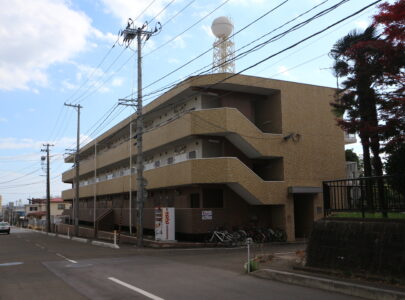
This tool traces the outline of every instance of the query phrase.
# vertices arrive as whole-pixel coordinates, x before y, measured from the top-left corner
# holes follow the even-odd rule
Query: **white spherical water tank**
[[[218,38],[225,38],[229,36],[232,32],[234,27],[232,21],[228,18],[224,16],[222,16],[215,19],[212,24],[211,27],[213,34]]]

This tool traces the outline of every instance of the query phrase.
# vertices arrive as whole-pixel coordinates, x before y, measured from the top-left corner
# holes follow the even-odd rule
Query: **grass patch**
[[[337,212],[332,214],[331,213],[330,217],[343,218],[362,218],[362,213],[360,212]],[[388,218],[391,219],[405,219],[405,212],[392,212],[388,213]],[[382,213],[369,213],[365,212],[365,218],[377,218],[375,219],[383,218]]]

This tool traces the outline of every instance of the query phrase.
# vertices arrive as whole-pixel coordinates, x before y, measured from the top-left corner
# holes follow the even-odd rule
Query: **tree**
[[[341,90],[336,92],[336,100],[332,105],[343,117],[338,120],[338,124],[349,133],[359,133],[363,148],[364,166],[365,176],[375,175],[379,176],[383,175],[380,153],[393,151],[405,143],[405,100],[404,96],[405,88],[405,0],[397,0],[394,4],[384,3],[379,6],[380,11],[374,18],[374,23],[363,32],[354,31],[336,42],[330,53],[331,57],[335,59],[334,68],[337,77],[344,77]],[[372,164],[373,168],[371,166],[370,149],[373,154]],[[382,33],[377,34],[376,28],[381,29]]]
[[[331,104],[342,117],[338,121],[338,125],[349,133],[359,133],[363,149],[364,174],[371,177],[374,168],[374,175],[383,176],[383,167],[380,156],[381,151],[394,151],[403,145],[405,140],[405,117],[404,88],[405,48],[404,44],[405,34],[405,0],[398,0],[393,4],[385,3],[379,6],[380,11],[374,18],[374,23],[363,32],[354,31],[336,42],[330,53],[331,57],[335,60],[333,68],[337,77],[344,77],[341,88],[336,94],[335,102]],[[382,179],[378,179],[378,197],[381,209],[386,217],[384,186]],[[371,190],[367,192],[369,200],[373,203]],[[382,28],[382,34],[377,34],[376,27]],[[370,149],[373,154],[372,167],[371,169]],[[383,140],[387,145],[380,145]]]
[[[380,12],[374,16],[374,25],[382,29],[382,40],[384,41],[383,56],[380,62],[384,71],[383,76],[377,82],[381,98],[385,101],[383,101],[380,109],[381,119],[385,127],[383,138],[388,141],[385,147],[385,151],[389,153],[397,151],[405,142],[405,100],[404,96],[405,90],[405,76],[404,72],[405,66],[405,0],[399,0],[392,4],[384,3],[379,6]]]
[[[358,155],[352,150],[354,149],[346,149],[345,152],[345,157],[346,161],[355,162],[356,162],[358,166],[360,162]]]
[[[391,184],[393,189],[405,196],[405,142],[400,147],[396,148],[390,155],[387,160],[386,165],[386,171],[388,175],[395,175],[391,180]]]
[[[337,90],[335,101],[332,105],[336,111],[340,112],[341,114],[346,113],[346,117],[338,119],[338,125],[349,133],[359,133],[363,150],[364,170],[366,176],[372,176],[370,152],[370,147],[374,155],[373,164],[377,175],[382,175],[382,165],[380,157],[380,153],[379,126],[377,116],[377,110],[378,96],[374,90],[373,85],[377,77],[381,76],[382,71],[378,63],[379,53],[378,48],[374,45],[370,45],[371,40],[375,44],[379,42],[379,38],[374,27],[370,26],[362,33],[354,31],[337,41],[330,52],[330,56],[335,60],[333,68],[337,77],[343,77],[346,79],[341,83],[342,89]]]

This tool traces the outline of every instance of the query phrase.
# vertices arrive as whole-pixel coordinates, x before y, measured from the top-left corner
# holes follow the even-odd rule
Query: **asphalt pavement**
[[[349,296],[257,278],[245,274],[242,267],[246,257],[246,250],[237,248],[229,249],[138,249],[132,246],[123,246],[119,249],[104,248],[50,236],[35,232],[13,228],[11,235],[0,235],[0,300],[27,299],[141,299],[264,299],[358,299]],[[290,245],[275,245],[265,248],[255,248],[256,252],[288,253],[304,246]]]

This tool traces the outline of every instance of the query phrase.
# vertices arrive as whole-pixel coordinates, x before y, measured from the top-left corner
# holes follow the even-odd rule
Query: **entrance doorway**
[[[308,238],[311,232],[314,218],[314,209],[313,202],[314,194],[294,194],[294,214],[295,234],[295,238]]]

